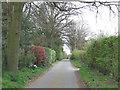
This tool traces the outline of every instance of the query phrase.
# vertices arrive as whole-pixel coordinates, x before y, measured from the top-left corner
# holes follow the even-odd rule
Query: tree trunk
[[[24,3],[22,2],[23,3],[17,2],[9,2],[8,5],[9,10],[8,11],[8,16],[7,31],[7,40],[8,38],[7,45],[7,69],[8,71],[16,73],[18,69],[18,61],[19,47],[20,33],[21,27],[22,11]]]

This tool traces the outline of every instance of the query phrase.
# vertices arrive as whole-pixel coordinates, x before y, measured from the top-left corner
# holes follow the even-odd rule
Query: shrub
[[[80,60],[79,55],[79,50],[75,49],[72,51],[72,53],[74,58],[78,60],[79,58]]]
[[[113,78],[117,79],[118,73],[117,74],[118,70],[118,37],[116,36],[112,36],[108,37],[101,38],[101,36],[99,39],[95,40],[88,46],[87,51],[87,60],[89,67],[97,69],[101,72],[105,74],[109,74],[112,75]]]
[[[72,52],[72,54],[70,58],[73,59],[80,60],[84,62],[87,62],[85,61],[86,59],[86,52],[84,50],[80,50],[74,49]]]
[[[45,59],[46,59],[45,55],[45,51],[43,47],[41,46],[36,46],[32,48],[31,52],[34,52],[36,58],[35,63],[39,66],[46,64],[45,63]]]
[[[51,64],[56,61],[56,52],[53,50],[49,48],[44,47],[45,51],[46,59],[46,63],[47,61],[50,65]]]
[[[56,52],[56,59],[58,60],[62,60],[64,58],[63,53],[63,49],[62,45],[56,45],[54,49]]]
[[[34,53],[29,54],[25,55],[24,53],[21,53],[19,57],[19,66],[18,64],[19,68],[20,69],[24,67],[28,67],[33,64],[34,64],[35,60],[35,56]]]
[[[53,49],[51,52],[52,60],[53,64],[56,60],[56,53]]]
[[[54,50],[50,49],[49,48],[50,54],[50,64],[54,63],[56,59],[56,52]]]
[[[79,50],[79,56],[80,60],[84,62],[84,63],[88,63],[86,61],[86,51],[82,50]]]
[[[45,47],[44,47],[46,59],[45,62],[46,60],[46,65],[50,64],[50,52],[49,48]]]
[[[70,57],[71,60],[74,60],[75,58],[76,57],[72,54]]]

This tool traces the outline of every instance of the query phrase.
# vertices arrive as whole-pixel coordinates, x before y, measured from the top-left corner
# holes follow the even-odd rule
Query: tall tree
[[[44,35],[44,37],[47,43],[48,43],[48,47],[54,49],[54,46],[57,41],[59,41],[60,37],[61,37],[61,33],[63,33],[64,29],[69,23],[70,22],[65,23],[65,21],[70,17],[68,16],[72,13],[68,12],[62,12],[58,10],[60,9],[57,9],[51,5],[54,3],[50,2],[45,2],[36,6],[40,6],[36,9],[35,5],[34,7],[33,5],[32,10],[33,11],[32,16],[33,17],[31,17],[43,33]],[[65,5],[64,6],[65,8]]]
[[[85,39],[85,38],[89,33],[86,28],[84,24],[77,25],[75,22],[71,22],[71,24],[67,27],[65,33],[67,34],[64,34],[65,42],[70,48],[71,50],[78,49],[80,50],[84,48],[86,40]]]
[[[7,26],[7,70],[12,72],[16,73],[18,69],[18,58],[19,48],[20,34],[21,26],[22,10],[24,5],[23,1],[22,3],[16,2],[8,2],[8,14],[7,23],[8,21]]]

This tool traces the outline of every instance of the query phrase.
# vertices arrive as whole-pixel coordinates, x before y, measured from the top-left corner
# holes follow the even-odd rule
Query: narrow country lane
[[[74,72],[75,72],[75,70],[70,61],[66,59],[63,60],[59,62],[60,63],[55,64],[51,71],[50,71],[47,73],[41,78],[32,83],[29,87],[28,85],[28,88],[79,88],[79,85],[77,81],[77,78]]]

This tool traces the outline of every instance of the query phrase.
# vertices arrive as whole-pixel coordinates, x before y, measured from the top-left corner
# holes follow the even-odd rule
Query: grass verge
[[[51,65],[50,65],[46,67],[38,67],[34,69],[30,68],[27,68],[27,67],[20,70],[19,70],[17,74],[15,74],[11,72],[4,72],[2,76],[2,88],[24,88],[29,80],[30,80],[34,77],[35,77],[40,74],[41,74],[47,70]]]
[[[87,65],[83,63],[79,60],[71,60],[71,61],[73,65],[73,66],[77,67],[81,67],[80,68],[79,72],[82,78],[89,88],[118,88],[118,82],[113,79],[109,76],[108,75],[104,75],[101,73],[97,71],[93,70],[90,69]]]

